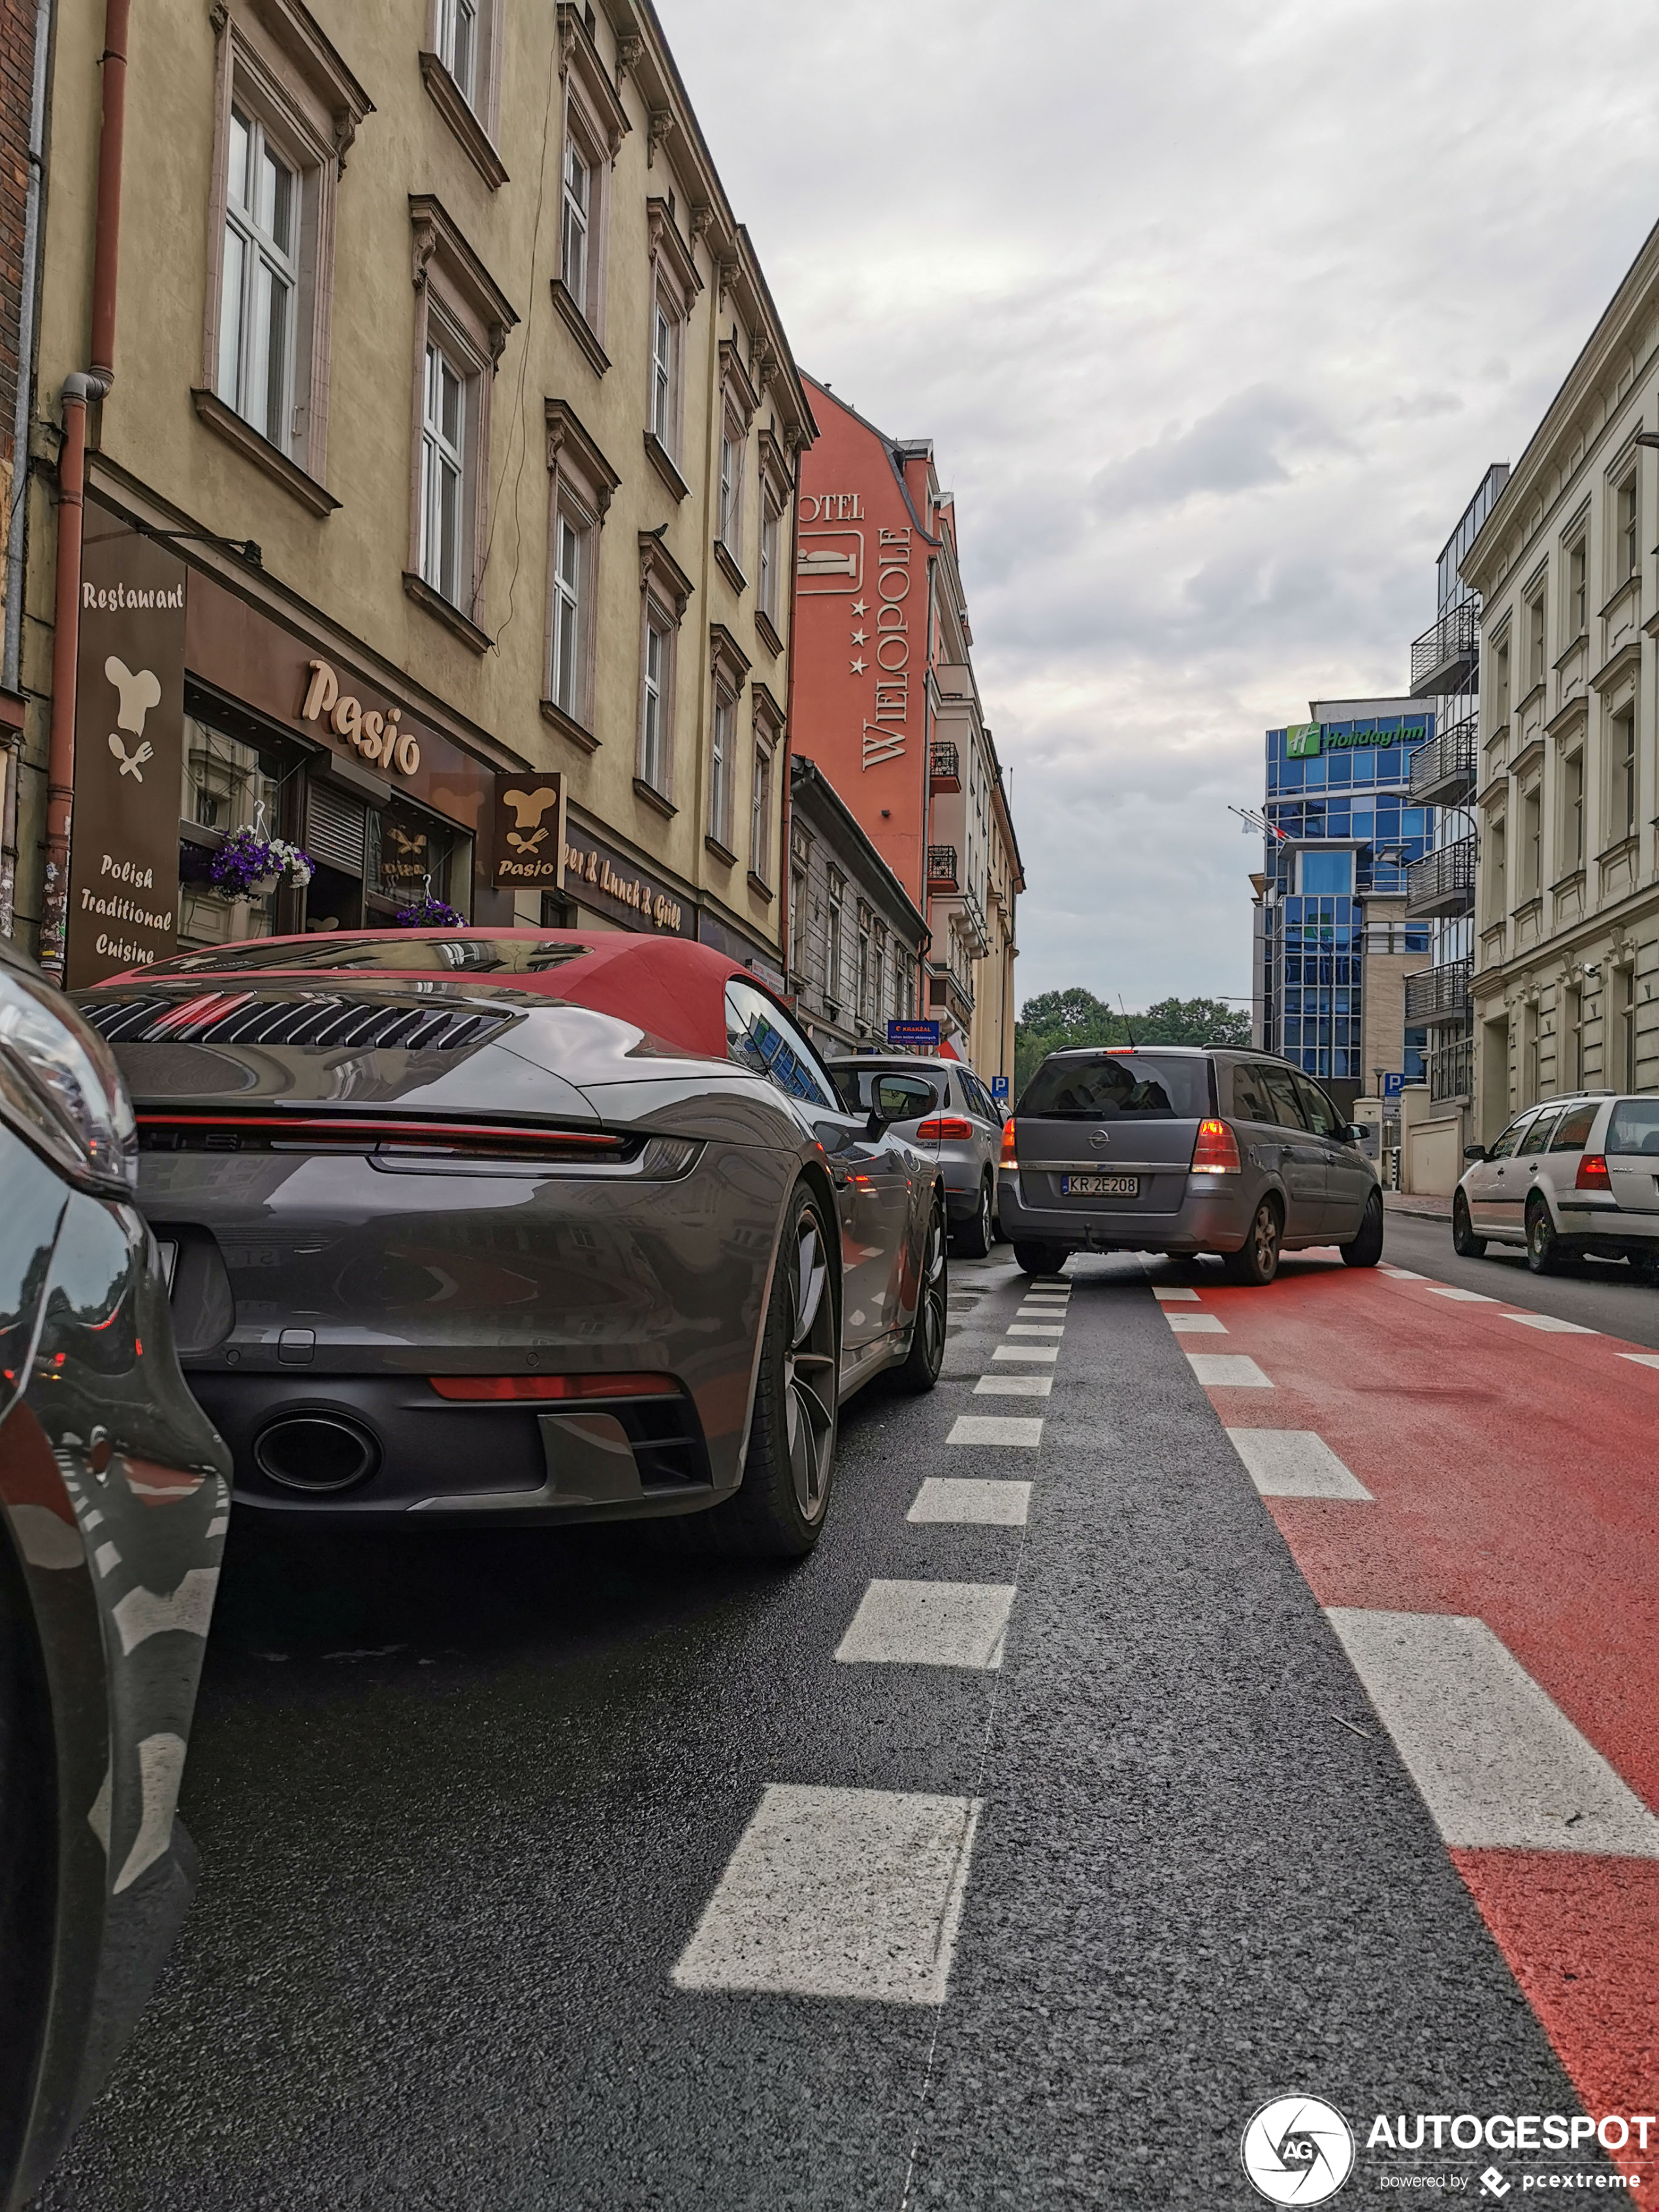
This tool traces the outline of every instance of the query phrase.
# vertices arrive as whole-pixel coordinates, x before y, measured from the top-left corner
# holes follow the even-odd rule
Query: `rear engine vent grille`
[[[177,1041],[300,1046],[326,1049],[452,1051],[483,1043],[512,1024],[512,1015],[426,1006],[408,1007],[321,994],[295,1000],[272,1000],[248,993],[219,992],[190,1000],[171,1000],[154,996],[106,1004],[82,1003],[82,1011],[109,1042],[142,1042]]]

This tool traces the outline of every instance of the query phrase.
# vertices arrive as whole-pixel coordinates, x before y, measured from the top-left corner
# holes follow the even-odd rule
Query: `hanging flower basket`
[[[230,900],[263,896],[285,884],[301,890],[311,882],[315,868],[306,852],[283,838],[266,836],[259,829],[243,827],[228,836],[210,862],[210,878],[222,895]]]
[[[398,910],[394,919],[398,927],[406,928],[449,928],[465,927],[465,917],[451,905],[428,893],[415,902]]]

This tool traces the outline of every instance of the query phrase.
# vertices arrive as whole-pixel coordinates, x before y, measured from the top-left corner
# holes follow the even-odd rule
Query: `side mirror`
[[[1462,1156],[1467,1162],[1484,1161],[1489,1157],[1486,1146],[1477,1143],[1473,1143],[1464,1146]]]
[[[1349,1145],[1362,1146],[1367,1142],[1372,1133],[1372,1125],[1360,1124],[1357,1122],[1351,1122],[1346,1126],[1345,1139]]]
[[[869,1129],[872,1136],[891,1124],[921,1117],[933,1109],[933,1092],[929,1086],[902,1078],[888,1078],[872,1085]]]

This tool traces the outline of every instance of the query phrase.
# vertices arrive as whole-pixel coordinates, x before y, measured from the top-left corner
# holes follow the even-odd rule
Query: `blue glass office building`
[[[1312,719],[1266,733],[1265,885],[1259,904],[1256,989],[1260,1042],[1352,1097],[1371,1088],[1378,1067],[1421,1080],[1425,1031],[1406,1031],[1403,1069],[1399,1030],[1367,1036],[1367,961],[1427,954],[1428,927],[1405,920],[1405,867],[1431,848],[1434,833],[1433,809],[1410,804],[1411,757],[1434,735],[1434,714],[1414,700],[1313,702]]]

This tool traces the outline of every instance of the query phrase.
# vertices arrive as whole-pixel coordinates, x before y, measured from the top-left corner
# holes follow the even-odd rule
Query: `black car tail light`
[[[555,1164],[576,1162],[618,1163],[639,1157],[647,1140],[605,1132],[390,1117],[305,1115],[297,1113],[194,1114],[141,1112],[137,1117],[142,1151],[290,1151],[380,1153],[398,1158],[507,1160]]]
[[[428,1377],[432,1388],[441,1398],[456,1402],[586,1401],[621,1398],[678,1396],[680,1385],[671,1375],[651,1373],[589,1374],[572,1375],[444,1376]]]

